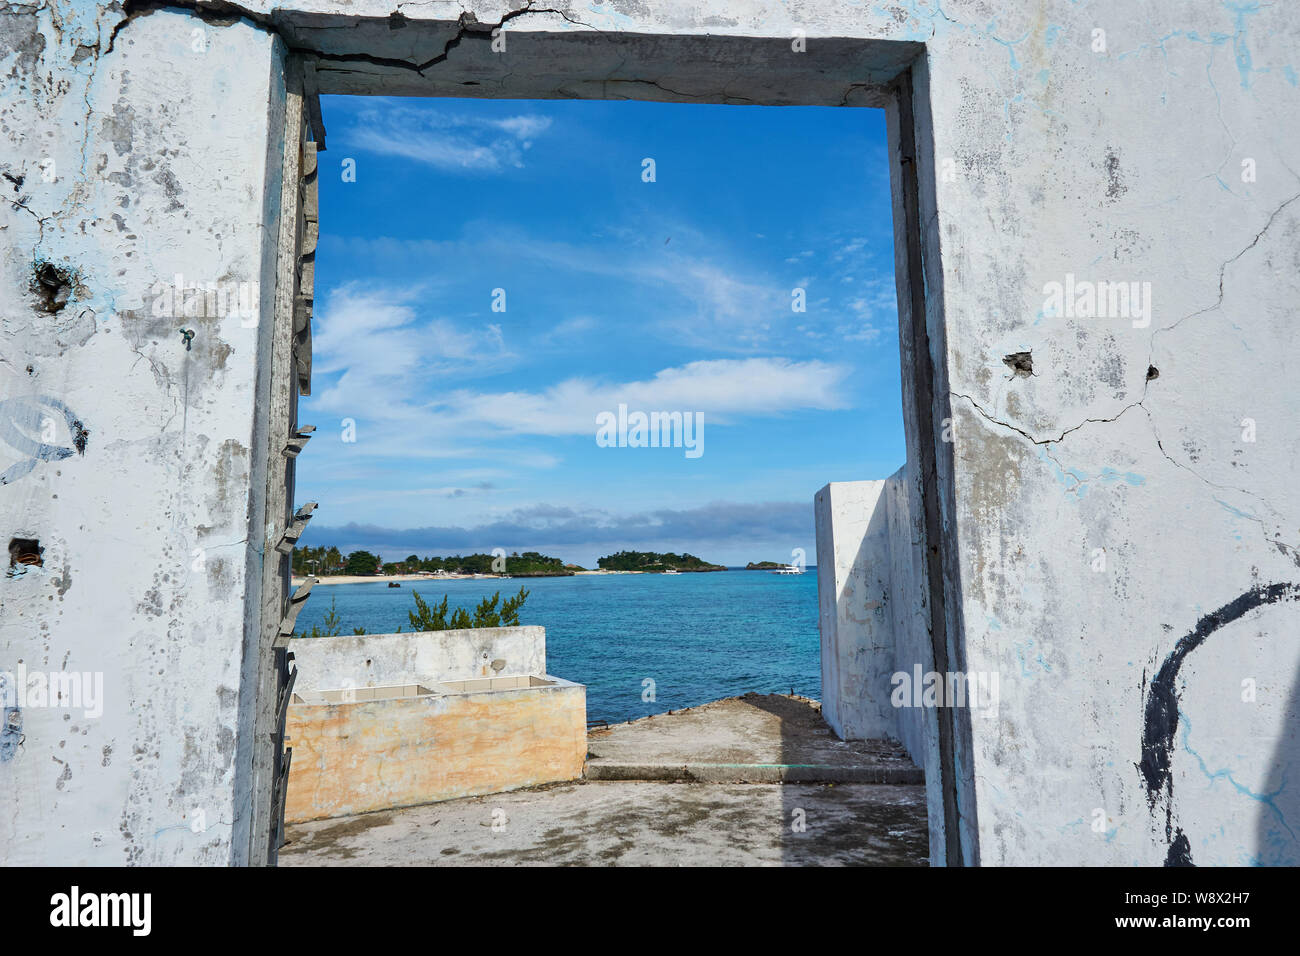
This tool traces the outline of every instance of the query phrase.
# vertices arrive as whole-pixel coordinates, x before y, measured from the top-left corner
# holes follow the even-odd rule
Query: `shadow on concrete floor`
[[[822,720],[818,703],[805,698],[754,694],[593,731],[589,736],[589,780],[291,826],[281,865],[923,865],[928,862],[926,805],[922,774],[892,741],[839,741]]]
[[[572,783],[291,826],[279,858],[281,866],[388,865],[770,866],[834,865],[925,866],[927,859],[924,787],[882,785],[720,784],[597,781]],[[809,825],[797,833],[788,825],[790,806],[804,810]]]

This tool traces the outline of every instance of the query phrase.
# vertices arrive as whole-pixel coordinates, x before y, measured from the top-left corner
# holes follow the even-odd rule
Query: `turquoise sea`
[[[403,582],[402,588],[388,588],[384,582],[316,586],[298,620],[299,632],[321,623],[333,599],[345,635],[358,625],[375,634],[410,629],[406,613],[414,608],[412,590],[432,604],[449,594],[451,607],[472,607],[499,589],[504,597],[525,586],[530,592],[521,614],[521,623],[546,627],[548,673],[586,685],[588,718],[612,723],[691,706],[751,691],[794,693],[821,699],[815,569],[798,576],[739,570],[705,573],[612,575],[522,579]],[[654,681],[654,700],[643,700],[646,678]]]

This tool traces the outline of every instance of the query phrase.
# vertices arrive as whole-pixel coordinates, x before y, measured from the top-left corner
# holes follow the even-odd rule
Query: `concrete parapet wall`
[[[911,503],[911,496],[904,468],[886,480],[878,507],[884,507],[887,513],[889,549],[889,592],[886,599],[893,635],[894,673],[908,673],[913,680],[918,666],[923,673],[932,671],[933,656],[929,638],[929,620],[922,565],[921,543],[923,534]],[[917,765],[925,767],[928,753],[933,749],[936,730],[923,707],[891,707],[897,722],[897,736]],[[891,681],[891,703],[894,697],[894,686]]]
[[[890,738],[901,742],[918,765],[925,766],[928,741],[923,708],[912,706],[909,694],[903,706],[896,706],[894,674],[905,673],[910,682],[918,665],[923,674],[931,670],[924,599],[920,596],[920,567],[902,469],[886,480],[828,483],[815,497],[819,615],[824,718],[842,739]]]
[[[832,482],[817,493],[815,500],[819,618],[824,719],[843,740],[885,737],[898,738],[897,719],[889,703],[889,676],[895,668],[893,622],[887,602],[890,590],[889,526],[884,481]]]
[[[551,686],[464,693],[430,693],[370,701],[291,704],[287,732],[292,754],[285,820],[295,822],[367,812],[503,791],[581,777],[586,750],[585,687],[548,676]]]
[[[345,635],[320,638],[295,638],[289,642],[298,668],[296,690],[357,688],[412,682],[430,683],[500,676],[543,674],[546,669],[545,629],[540,626],[503,627],[389,634]]]

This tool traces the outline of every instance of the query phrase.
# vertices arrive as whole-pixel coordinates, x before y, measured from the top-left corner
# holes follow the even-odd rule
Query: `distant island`
[[[657,572],[673,571],[684,572],[697,572],[726,571],[727,567],[708,563],[693,555],[685,554],[623,551],[615,554],[599,558],[597,563],[600,569],[614,571]]]
[[[344,556],[337,547],[296,547],[292,555],[292,572],[298,576],[314,575],[322,577],[337,575],[343,576],[406,575],[429,572],[464,575],[481,574],[501,574],[517,577],[571,576],[585,569],[573,564],[566,564],[560,559],[535,552],[513,553],[502,558],[498,555],[479,553],[468,555],[418,557],[415,553],[398,562],[383,562],[379,556],[364,550],[353,551]]]
[[[778,562],[766,561],[752,562],[746,565],[745,570],[776,570],[787,566],[786,564]]]

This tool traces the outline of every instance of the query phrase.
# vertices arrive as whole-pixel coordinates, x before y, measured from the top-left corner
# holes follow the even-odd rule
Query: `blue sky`
[[[883,113],[870,109],[777,108],[600,101],[429,100],[327,97],[322,101],[329,148],[320,158],[321,237],[317,255],[313,395],[301,399],[299,418],[319,429],[298,463],[297,499],[322,505],[302,543],[377,550],[386,557],[536,549],[587,566],[616,550],[688,551],[721,564],[788,559],[797,547],[814,563],[813,494],[828,481],[886,477],[904,462],[888,172]],[[682,448],[598,447],[595,416],[623,403],[632,411],[683,411],[703,415],[703,455],[689,459]],[[806,312],[791,309],[795,288],[806,289]],[[643,182],[644,159],[654,159],[655,182]],[[504,290],[504,311],[493,311],[496,289]]]

